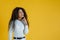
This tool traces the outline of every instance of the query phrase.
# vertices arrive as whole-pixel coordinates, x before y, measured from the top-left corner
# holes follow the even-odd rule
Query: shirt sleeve
[[[12,40],[12,33],[13,31],[12,26],[12,22],[10,25],[9,33],[8,31],[8,36],[9,40]]]
[[[29,32],[28,29],[29,31],[28,26],[29,25],[25,25],[24,28],[23,32],[24,32],[25,35]]]

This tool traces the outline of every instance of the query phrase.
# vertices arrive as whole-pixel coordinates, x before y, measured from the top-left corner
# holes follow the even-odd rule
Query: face
[[[24,17],[24,14],[22,10],[20,8],[18,12],[18,17],[20,18]]]

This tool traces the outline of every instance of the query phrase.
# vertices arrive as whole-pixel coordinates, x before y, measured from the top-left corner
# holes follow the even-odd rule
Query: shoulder
[[[15,21],[15,23],[20,23],[21,21],[20,22],[17,18]]]
[[[17,19],[15,21],[16,26],[17,25],[19,25],[23,23]]]

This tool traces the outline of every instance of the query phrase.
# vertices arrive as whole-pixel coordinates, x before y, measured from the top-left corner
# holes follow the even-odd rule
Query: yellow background
[[[11,16],[12,10],[16,7],[21,7],[25,8],[26,11],[28,15],[30,25],[29,32],[26,36],[27,40],[60,40],[60,1],[58,0],[0,0],[0,40],[8,40],[8,23]]]

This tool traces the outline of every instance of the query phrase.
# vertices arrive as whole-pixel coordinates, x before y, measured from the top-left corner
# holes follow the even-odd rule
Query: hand
[[[25,17],[22,19],[24,25],[27,25],[27,21]]]

